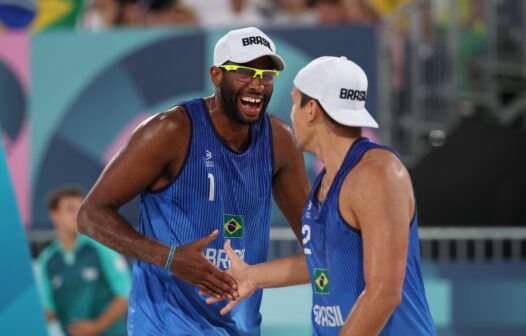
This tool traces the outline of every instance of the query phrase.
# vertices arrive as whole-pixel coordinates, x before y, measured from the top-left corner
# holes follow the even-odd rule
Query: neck
[[[69,251],[73,249],[75,246],[78,234],[72,234],[62,231],[57,231],[57,238],[60,243],[62,247],[65,251]]]
[[[250,143],[250,126],[248,125],[241,124],[232,120],[221,104],[220,99],[217,94],[212,96],[205,98],[205,102],[210,114],[212,121],[217,132],[221,138],[232,150],[240,152],[244,150]]]
[[[343,162],[348,151],[352,145],[359,137],[346,137],[339,135],[327,130],[317,140],[313,146],[312,153],[316,155],[316,157],[322,161],[325,167],[327,179],[332,182]]]

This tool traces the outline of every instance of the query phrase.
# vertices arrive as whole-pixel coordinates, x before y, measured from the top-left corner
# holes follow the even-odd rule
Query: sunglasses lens
[[[269,84],[273,83],[275,75],[273,72],[263,72],[262,77],[262,83],[265,84]]]
[[[235,71],[234,72],[235,74],[238,79],[239,80],[246,83],[250,83],[252,80],[254,76],[255,72],[254,70],[242,68],[239,68]]]
[[[227,70],[232,73],[233,73],[237,80],[246,83],[251,83],[254,79],[256,71],[251,69],[243,68],[239,68],[235,70]],[[265,85],[273,84],[275,75],[275,73],[271,71],[263,71],[261,76],[258,75],[257,77],[261,77],[261,83]]]

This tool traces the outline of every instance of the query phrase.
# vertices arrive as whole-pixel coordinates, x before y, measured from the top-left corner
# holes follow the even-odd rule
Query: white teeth
[[[242,97],[241,100],[246,102],[253,103],[260,103],[261,101],[261,99],[259,98],[246,97]]]

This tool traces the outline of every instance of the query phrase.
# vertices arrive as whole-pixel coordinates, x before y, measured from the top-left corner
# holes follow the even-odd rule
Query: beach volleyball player
[[[129,298],[128,335],[259,335],[261,319],[260,313],[261,291],[257,292],[225,316],[219,314],[222,304],[207,305],[198,290],[218,296],[234,298],[238,295],[236,282],[223,271],[228,267],[224,243],[227,238],[240,257],[250,264],[262,263],[267,256],[272,195],[300,240],[301,236],[301,211],[308,195],[308,184],[302,155],[288,126],[265,111],[272,94],[274,81],[285,65],[272,40],[256,27],[230,31],[218,41],[214,50],[214,62],[210,69],[210,77],[216,89],[212,96],[183,102],[170,110],[155,115],[142,123],[135,131],[127,143],[104,170],[81,207],[78,219],[78,230],[122,254],[134,258],[132,289]],[[137,195],[141,195],[140,225],[138,233],[116,210]]]

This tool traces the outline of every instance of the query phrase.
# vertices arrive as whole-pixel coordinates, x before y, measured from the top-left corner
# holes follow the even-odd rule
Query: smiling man
[[[143,122],[134,132],[127,144],[108,165],[87,197],[79,213],[78,224],[80,231],[123,254],[136,259],[134,264],[132,289],[129,300],[128,335],[259,335],[261,319],[260,312],[261,290],[224,316],[219,315],[221,304],[208,305],[199,294],[199,289],[217,297],[226,296],[232,298],[238,295],[236,282],[224,272],[228,259],[222,244],[229,238],[238,255],[252,265],[266,260],[268,247],[272,193],[298,238],[301,238],[301,210],[307,198],[309,188],[302,155],[296,144],[291,130],[285,123],[266,113],[276,77],[286,67],[271,39],[256,27],[230,31],[217,42],[214,52],[214,63],[210,70],[211,79],[216,89],[212,96],[184,102]],[[138,233],[116,210],[140,192],[141,198],[141,219]]]

